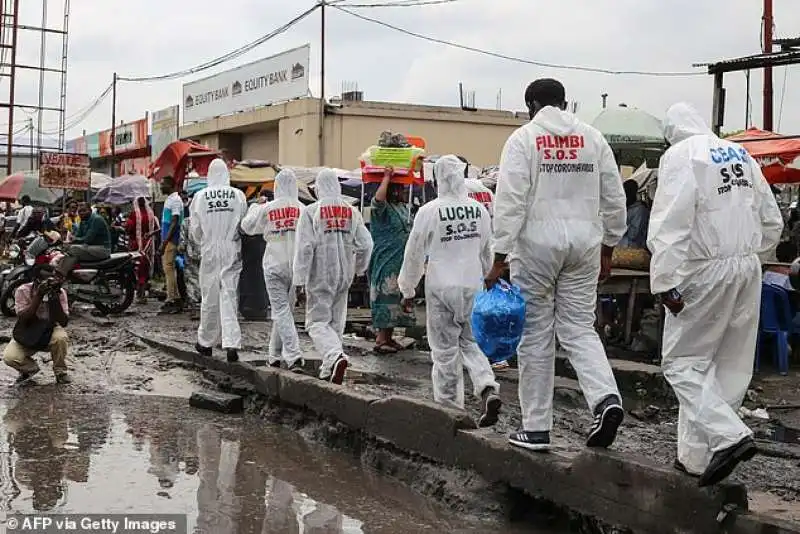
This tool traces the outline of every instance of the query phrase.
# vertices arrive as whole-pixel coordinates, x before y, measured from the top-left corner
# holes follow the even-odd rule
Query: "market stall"
[[[770,184],[800,183],[800,136],[787,136],[755,128],[751,128],[740,133],[726,138],[728,140],[742,145],[752,157],[756,159],[760,165],[765,176]]]

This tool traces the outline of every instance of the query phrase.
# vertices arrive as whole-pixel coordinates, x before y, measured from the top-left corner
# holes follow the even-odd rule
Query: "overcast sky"
[[[665,71],[692,71],[692,63],[742,56],[759,52],[762,1],[756,0],[559,0],[462,0],[434,6],[353,9],[359,13],[419,33],[505,54],[544,62],[622,70]],[[366,99],[436,105],[458,105],[458,83],[475,92],[477,107],[495,109],[501,91],[503,109],[524,110],[522,95],[526,84],[537,77],[557,77],[565,83],[569,99],[580,103],[579,115],[590,121],[601,109],[601,93],[609,93],[609,105],[627,104],[647,110],[660,118],[670,103],[686,99],[710,117],[712,80],[709,75],[675,78],[598,74],[539,67],[489,57],[425,41],[357,19],[329,7],[327,19],[327,95],[339,94],[342,82],[356,82]],[[110,83],[113,71],[125,76],[160,74],[188,68],[228,52],[276,28],[309,7],[316,0],[192,0],[147,0],[127,1],[81,0],[72,2],[68,62],[67,116],[84,109]],[[312,46],[312,93],[319,92],[320,15],[318,11],[283,35],[233,61],[187,79],[155,83],[119,83],[117,117],[129,121],[143,117],[145,112],[180,103],[181,84],[307,43]],[[780,110],[786,69],[775,69],[775,123],[783,133],[800,133],[799,67],[789,67],[782,115]],[[728,95],[725,131],[743,128],[745,120],[745,73],[726,74]],[[800,36],[800,18],[790,10],[797,0],[775,0],[776,37]],[[109,128],[111,117],[110,99],[68,132],[67,139]],[[17,103],[37,103],[38,74],[26,73],[17,80]],[[38,33],[21,36],[18,62],[38,63]],[[753,124],[762,125],[762,73],[752,73]],[[58,107],[58,76],[46,75],[45,106]],[[60,37],[48,37],[48,66],[58,68],[61,55]],[[42,14],[36,2],[27,2],[21,23],[39,26]],[[50,0],[49,25],[60,25],[64,0]],[[45,113],[43,130],[56,130],[56,115]],[[397,0],[345,0],[342,4],[389,2]],[[2,79],[0,88],[7,99],[7,79]],[[28,118],[18,113],[14,123]]]

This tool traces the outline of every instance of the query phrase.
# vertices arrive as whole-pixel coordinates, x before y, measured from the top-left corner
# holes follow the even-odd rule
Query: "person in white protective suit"
[[[619,392],[602,344],[594,328],[598,278],[609,276],[612,250],[626,232],[626,200],[621,179],[611,150],[601,133],[566,111],[564,87],[557,80],[539,79],[528,86],[525,97],[532,120],[509,136],[502,153],[495,202],[494,233],[494,263],[486,281],[487,288],[493,286],[504,271],[506,257],[510,255],[511,281],[520,287],[527,304],[523,335],[518,349],[519,375],[519,395],[522,412],[522,430],[510,436],[509,443],[532,450],[549,449],[552,424],[556,337],[569,358],[594,418],[587,441],[588,447],[609,447],[613,442],[624,416]]]
[[[297,231],[293,271],[294,287],[305,287],[306,299],[306,328],[317,351],[323,359],[319,377],[338,385],[342,383],[348,364],[342,341],[346,320],[349,289],[356,274],[363,275],[368,267],[373,245],[371,236],[363,221],[361,214],[342,197],[340,184],[336,172],[331,169],[323,169],[317,176],[315,185],[318,201],[306,207],[300,218]]]
[[[462,155],[457,158],[465,164],[464,173],[465,184],[467,188],[468,196],[482,204],[487,210],[489,212],[490,218],[494,216],[494,193],[479,180],[474,178],[469,178],[469,163]]]
[[[491,265],[491,224],[488,211],[478,202],[468,197],[464,176],[465,164],[455,156],[447,155],[435,162],[434,173],[438,191],[438,198],[422,206],[417,213],[406,245],[403,264],[397,281],[408,309],[411,305],[417,286],[424,273],[427,323],[426,328],[433,362],[432,381],[435,402],[457,408],[464,408],[464,366],[470,376],[475,396],[482,400],[483,412],[478,425],[485,428],[496,423],[501,406],[499,387],[488,360],[474,341],[470,320],[475,294],[481,290],[483,277]]]
[[[208,187],[194,195],[190,208],[190,233],[194,242],[199,243],[201,256],[199,279],[201,294],[200,324],[198,329],[196,349],[200,354],[210,356],[213,348],[221,339],[222,347],[227,353],[227,361],[238,361],[238,351],[241,347],[241,333],[238,321],[238,283],[242,267],[241,250],[240,223],[247,210],[247,201],[243,192],[230,186],[230,175],[225,161],[218,158],[210,163],[207,175]]]
[[[271,202],[252,205],[242,222],[242,230],[249,235],[262,234],[266,243],[262,266],[271,309],[272,327],[269,344],[268,361],[271,366],[279,368],[282,360],[288,370],[300,373],[303,369],[303,359],[293,313],[296,299],[292,273],[297,225],[304,207],[298,200],[297,180],[293,170],[283,169],[276,175],[274,183],[274,198]]]
[[[680,102],[669,109],[664,122],[665,137],[671,146],[661,159],[655,196],[649,223],[648,246],[651,251],[650,286],[653,293],[662,295],[664,304],[672,313],[667,314],[663,335],[662,370],[679,400],[677,468],[698,477],[701,486],[714,484],[726,478],[739,462],[751,459],[756,452],[751,430],[736,415],[752,377],[760,308],[761,268],[758,255],[773,250],[781,236],[783,221],[775,200],[758,164],[743,147],[721,139],[714,135],[696,111]]]

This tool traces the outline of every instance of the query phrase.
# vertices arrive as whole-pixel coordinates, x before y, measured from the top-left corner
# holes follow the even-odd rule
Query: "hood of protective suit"
[[[316,179],[315,186],[317,197],[320,199],[337,198],[341,196],[341,186],[337,174],[333,169],[325,169],[321,170]]]
[[[690,105],[686,103],[678,103],[671,106],[666,113],[664,121],[664,135],[668,142],[672,145],[696,135],[708,135],[712,133],[710,129],[699,113]]]
[[[217,158],[210,163],[207,174],[207,183],[209,188],[230,186],[230,174],[227,165],[224,160]]]
[[[296,200],[298,199],[298,189],[296,176],[293,170],[285,169],[282,170],[276,175],[274,183],[274,198],[277,200],[281,199]]]
[[[555,135],[568,135],[573,133],[578,127],[580,123],[575,115],[568,112],[552,106],[546,106],[537,113],[533,118],[532,123]]]
[[[436,179],[438,195],[439,197],[458,198],[466,198],[468,194],[467,187],[464,177],[465,168],[466,164],[453,155],[448,155],[438,159],[435,164],[434,169],[434,175]]]

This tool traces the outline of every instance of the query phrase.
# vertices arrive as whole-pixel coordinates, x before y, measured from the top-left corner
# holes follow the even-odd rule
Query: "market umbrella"
[[[793,136],[787,136],[755,128],[751,128],[740,133],[726,138],[727,140],[741,144],[760,165],[763,173],[770,184],[785,183],[800,183],[800,138]]]
[[[91,189],[98,190],[110,185],[112,178],[106,174],[102,173],[95,172],[91,172]]]
[[[148,180],[144,177],[140,175],[128,175],[115,179],[107,186],[101,189],[93,198],[93,202],[115,205],[122,205],[133,201],[139,196],[148,197],[150,192],[150,185]]]
[[[39,175],[38,171],[22,171],[10,175],[0,180],[0,199],[5,200],[17,200],[26,195],[30,197],[32,203],[39,204],[52,204],[62,195],[60,190],[39,187]]]
[[[666,143],[664,137],[661,121],[645,111],[636,108],[618,107],[607,109],[600,113],[596,119],[592,122],[592,126],[599,130],[614,149],[636,148],[635,149],[664,147]]]

